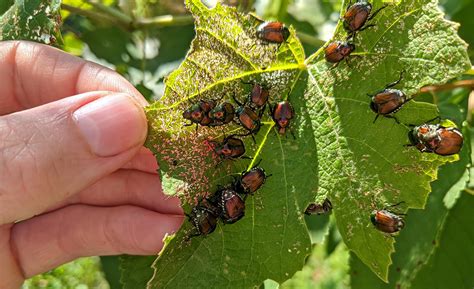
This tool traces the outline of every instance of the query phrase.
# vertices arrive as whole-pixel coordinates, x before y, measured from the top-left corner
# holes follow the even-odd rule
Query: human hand
[[[147,123],[142,107],[146,102],[133,86],[115,72],[72,56],[47,46],[26,42],[0,42],[0,238],[0,289],[20,288],[24,279],[51,269],[61,264],[82,256],[125,254],[150,255],[161,251],[163,235],[177,231],[184,217],[178,200],[164,196],[156,170],[156,162],[150,152],[142,148],[147,132]]]

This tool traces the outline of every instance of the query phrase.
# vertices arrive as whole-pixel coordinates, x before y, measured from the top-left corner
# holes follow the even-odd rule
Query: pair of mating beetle
[[[234,223],[244,217],[245,211],[245,201],[248,195],[254,194],[265,182],[267,178],[271,176],[266,174],[263,168],[257,166],[258,164],[248,171],[243,173],[228,186],[219,188],[211,197],[203,200],[196,206],[192,210],[187,216],[189,220],[197,231],[189,237],[203,235],[207,235],[213,232],[217,225],[218,217],[225,223],[230,224]]]
[[[392,211],[388,210],[388,207],[381,210],[375,210],[371,212],[370,219],[375,228],[383,232],[392,234],[398,232],[404,227],[405,223],[403,217],[401,217],[405,214],[396,213]],[[306,209],[305,214],[310,215],[320,215],[328,213],[332,210],[332,203],[326,198],[322,204],[311,203]],[[403,202],[396,204],[389,207],[393,207],[397,206]]]

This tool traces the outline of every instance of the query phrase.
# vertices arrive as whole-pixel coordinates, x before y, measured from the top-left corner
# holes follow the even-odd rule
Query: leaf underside
[[[405,1],[387,6],[373,21],[377,25],[357,35],[355,57],[333,69],[324,59],[322,49],[305,60],[303,49],[292,28],[289,40],[281,45],[264,43],[256,38],[255,29],[262,21],[253,16],[239,14],[234,9],[218,4],[214,9],[208,9],[198,0],[187,0],[187,6],[196,18],[196,38],[184,62],[166,81],[165,97],[147,108],[150,130],[147,146],[155,153],[160,164],[163,185],[167,193],[181,198],[188,213],[197,199],[212,194],[219,185],[225,185],[261,159],[261,166],[272,176],[255,195],[247,198],[245,218],[232,225],[219,225],[215,232],[206,237],[197,237],[184,241],[193,229],[187,221],[153,264],[154,272],[147,288],[253,288],[269,278],[282,283],[303,267],[305,257],[311,252],[311,243],[303,216],[306,206],[312,201],[331,200],[338,228],[347,246],[381,279],[387,280],[394,239],[374,229],[369,218],[370,212],[401,201],[406,202],[398,211],[403,212],[410,208],[423,208],[430,190],[430,182],[436,178],[437,166],[458,158],[423,154],[412,148],[407,148],[409,124],[419,124],[436,116],[438,111],[434,105],[410,101],[396,114],[402,125],[382,116],[374,125],[374,113],[370,110],[368,93],[376,92],[397,79],[401,70],[407,71],[398,87],[410,96],[425,85],[443,83],[465,71],[469,66],[465,44],[456,34],[457,25],[444,20],[435,3],[431,1]],[[209,146],[210,141],[220,141],[224,136],[246,133],[237,123],[215,128],[184,126],[182,112],[198,99],[231,100],[233,95],[243,103],[252,87],[243,82],[255,81],[270,87],[270,104],[287,98],[294,107],[296,116],[291,125],[295,137],[278,135],[268,113],[263,114],[263,125],[254,143],[250,137],[245,138],[246,154],[252,160],[220,161]],[[333,39],[344,40],[346,35],[340,23]],[[133,274],[133,267],[125,267],[125,274]],[[374,1],[374,10],[381,6],[381,1]]]
[[[0,17],[0,41],[11,40],[28,40],[53,45],[60,44],[62,41],[60,30],[61,23],[60,10],[61,0],[15,0],[11,6]]]

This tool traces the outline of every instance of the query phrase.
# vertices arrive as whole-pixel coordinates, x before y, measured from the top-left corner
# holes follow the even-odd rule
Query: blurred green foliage
[[[115,69],[133,83],[149,100],[159,98],[163,93],[163,78],[176,68],[184,58],[194,35],[193,21],[187,16],[182,1],[170,0],[137,0],[123,1],[109,0],[99,1],[77,0],[64,0],[62,14],[64,18],[62,29],[64,44],[63,49],[70,53]],[[325,40],[329,39],[337,21],[340,8],[340,1],[334,0],[251,0],[246,1],[226,1],[232,4],[239,5],[241,10],[250,11],[255,9],[257,14],[269,19],[279,19],[295,27],[308,55],[323,45]],[[340,240],[334,226],[328,224],[327,220],[313,220],[309,225],[313,238],[324,239],[323,245],[315,245],[313,253],[308,259],[306,267],[280,287],[286,289],[295,288],[350,288],[348,271],[354,276],[354,271],[349,262],[349,253]],[[57,268],[47,273],[33,277],[24,284],[23,289],[49,288],[100,289],[109,288],[102,271],[99,259],[95,257],[83,258]],[[474,19],[471,14],[474,10],[474,0],[440,0],[440,4],[447,14],[447,18],[460,23],[459,34],[469,45],[469,55],[474,61]],[[468,113],[466,91],[455,90],[446,92],[421,95],[420,99],[438,104],[443,116],[455,116],[455,121],[459,124],[465,123],[466,130],[472,130],[472,123],[464,122]],[[452,218],[446,222],[450,225],[446,230],[449,234],[440,236],[442,248],[448,247],[450,251],[459,254],[449,240],[457,240],[458,236],[449,238],[464,230],[453,219],[459,214],[458,207],[469,212],[467,205],[473,202],[464,196],[465,202],[453,206]],[[432,263],[420,273],[422,279],[443,271],[440,263]],[[0,15],[9,9],[15,0],[1,0],[0,5]],[[441,262],[445,256],[440,253],[432,253],[433,262]],[[474,182],[469,182],[467,191],[474,193]],[[464,184],[457,186],[454,193],[460,193]],[[279,288],[269,280],[267,288]],[[115,266],[110,258],[106,267]],[[368,275],[369,280],[371,271],[355,273]],[[450,175],[449,167],[440,171]],[[397,288],[391,283],[384,288]],[[474,264],[470,263],[462,265],[473,268]],[[88,2],[97,2],[101,5],[92,5]],[[473,79],[472,75],[463,78]],[[444,191],[439,194],[443,195],[449,191]],[[168,19],[161,16],[173,16]],[[464,246],[473,246],[472,242]],[[112,269],[109,274],[115,276]],[[375,283],[368,283],[373,288]],[[453,173],[452,178],[459,177]],[[110,277],[115,281],[116,277]]]
[[[100,260],[98,257],[93,257],[89,258],[82,258],[59,267],[47,273],[36,276],[26,281],[21,289],[109,289],[109,285],[105,279],[101,269]]]

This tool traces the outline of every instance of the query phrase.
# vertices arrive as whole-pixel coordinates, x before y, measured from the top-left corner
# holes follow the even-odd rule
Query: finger
[[[0,100],[0,115],[4,115],[9,113],[34,107],[73,95],[94,91],[103,91],[122,92],[132,96],[144,106],[148,103],[135,88],[119,74],[102,66],[86,61],[46,45],[22,41],[0,42],[0,83],[2,83],[2,90]]]
[[[20,288],[24,280],[23,274],[20,269],[17,261],[15,256],[15,252],[12,251],[10,242],[11,236],[10,231],[13,224],[6,225],[0,226],[0,262],[1,266],[0,275],[0,288]]]
[[[67,204],[83,204],[99,206],[117,206],[130,204],[165,214],[171,214],[182,215],[183,213],[179,198],[167,196],[163,193],[160,180],[158,176],[154,174],[149,174],[132,170],[120,170],[101,180],[95,184],[69,199]]]
[[[163,246],[163,237],[178,230],[183,220],[182,216],[165,215],[140,208],[129,206],[110,208],[101,208],[77,205],[69,207],[16,224],[12,229],[11,244],[17,253],[18,262],[21,270],[27,278],[54,268],[62,264],[82,256],[130,254],[137,255],[150,255],[157,254]]]
[[[121,168],[126,169],[130,169],[137,170],[153,174],[158,174],[158,172],[157,172],[159,168],[156,159],[153,154],[149,149],[142,147],[135,157]]]
[[[27,218],[40,213],[74,194],[79,192],[118,169],[131,160],[143,145],[147,131],[147,122],[142,108],[129,95],[95,92],[67,98],[24,111],[0,117],[0,189],[0,225]]]

